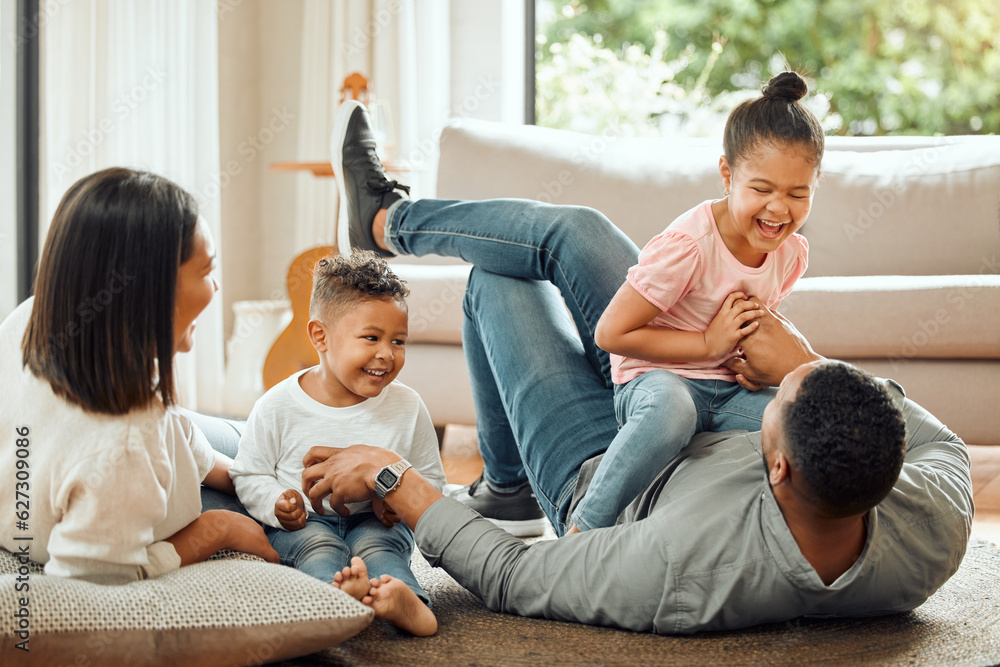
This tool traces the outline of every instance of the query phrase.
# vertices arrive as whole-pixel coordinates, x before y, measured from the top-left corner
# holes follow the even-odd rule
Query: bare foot
[[[368,594],[371,587],[368,575],[367,567],[361,558],[355,556],[351,560],[351,565],[334,575],[333,586],[342,590],[356,599],[360,601]]]
[[[377,618],[385,619],[394,625],[416,636],[431,636],[437,631],[437,621],[435,615],[419,597],[402,581],[385,574],[380,579],[371,578],[369,594],[360,601],[372,607]]]

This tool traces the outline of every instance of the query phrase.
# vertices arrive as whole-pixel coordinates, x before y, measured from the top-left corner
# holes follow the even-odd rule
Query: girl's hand
[[[383,498],[376,497],[372,499],[372,508],[375,515],[386,527],[390,528],[399,523],[401,519]]]
[[[734,292],[727,296],[720,310],[710,324],[704,335],[706,350],[709,358],[717,358],[725,355],[734,349],[739,341],[758,327],[758,322],[752,321],[764,314],[756,301],[749,300],[743,292]]]
[[[278,499],[275,504],[274,511],[275,516],[284,529],[288,531],[293,531],[298,530],[304,527],[308,516],[303,499],[300,493],[293,489],[287,489]]]

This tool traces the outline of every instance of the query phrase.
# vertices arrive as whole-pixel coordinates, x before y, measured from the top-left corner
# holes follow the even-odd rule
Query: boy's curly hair
[[[348,309],[362,300],[370,298],[380,299],[393,298],[405,311],[406,307],[405,298],[410,294],[404,282],[392,272],[385,260],[370,251],[355,250],[350,254],[330,255],[320,260],[313,273],[313,288],[310,303],[309,315],[311,319],[338,318]]]

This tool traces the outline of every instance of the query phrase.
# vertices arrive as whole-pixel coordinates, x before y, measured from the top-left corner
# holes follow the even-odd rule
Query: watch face
[[[390,470],[382,469],[377,477],[377,482],[387,489],[392,487],[398,479],[398,476]]]

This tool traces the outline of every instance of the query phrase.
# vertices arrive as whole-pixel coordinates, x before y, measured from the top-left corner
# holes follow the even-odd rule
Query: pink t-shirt
[[[709,200],[682,214],[644,247],[639,256],[639,263],[628,271],[628,283],[662,312],[649,324],[681,331],[704,332],[719,311],[726,297],[733,292],[742,292],[760,298],[769,308],[773,308],[790,293],[796,281],[807,269],[808,245],[804,236],[793,234],[776,251],[769,253],[760,268],[746,267],[734,257],[725,244],[718,229]],[[623,384],[652,369],[667,369],[687,378],[735,381],[735,374],[720,365],[727,359],[740,353],[736,349],[717,359],[695,362],[651,362],[611,354],[612,376],[615,383]]]

